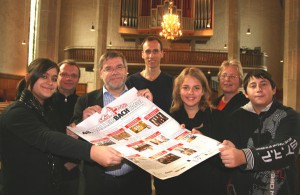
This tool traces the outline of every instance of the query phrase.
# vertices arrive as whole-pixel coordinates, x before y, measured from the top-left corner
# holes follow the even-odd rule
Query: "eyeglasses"
[[[144,52],[145,53],[149,55],[149,54],[154,53],[152,54],[157,54],[161,51],[158,49],[154,49],[152,50],[148,49],[142,52]]]
[[[80,76],[76,74],[69,74],[64,72],[59,74],[62,78],[69,78],[76,79]]]
[[[220,74],[220,79],[225,80],[227,78],[228,78],[232,80],[237,78],[239,77],[235,75],[231,75],[223,74],[221,76]]]
[[[114,68],[110,66],[108,66],[104,68],[103,69],[104,72],[111,73],[114,71],[120,72],[124,69],[127,68],[123,65],[119,65]]]
[[[51,76],[47,74],[43,74],[39,77],[44,80],[49,80],[49,79],[53,82],[57,82],[57,75],[55,75]]]

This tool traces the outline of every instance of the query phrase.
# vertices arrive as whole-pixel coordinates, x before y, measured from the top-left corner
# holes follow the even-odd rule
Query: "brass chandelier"
[[[173,14],[173,1],[167,1],[164,3],[168,3],[168,12],[163,15],[163,20],[161,24],[162,28],[162,32],[161,30],[160,35],[161,36],[168,40],[173,40],[179,38],[181,35],[182,37],[181,25],[179,21],[179,17],[177,14]]]

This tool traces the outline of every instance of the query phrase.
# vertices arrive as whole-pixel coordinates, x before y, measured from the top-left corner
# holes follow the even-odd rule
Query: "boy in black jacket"
[[[233,114],[232,121],[229,126],[232,132],[231,141],[225,140],[223,143],[224,147],[220,149],[220,153],[223,164],[227,167],[238,167],[237,171],[232,180],[232,192],[239,194],[276,194],[293,195],[298,194],[298,183],[296,162],[299,150],[300,132],[300,115],[291,108],[284,106],[274,98],[276,87],[274,82],[270,74],[263,70],[255,70],[252,72],[248,73],[244,80],[244,87],[246,96],[251,101]]]

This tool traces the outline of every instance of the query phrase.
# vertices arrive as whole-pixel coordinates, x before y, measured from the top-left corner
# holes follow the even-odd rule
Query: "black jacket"
[[[83,95],[78,98],[76,103],[75,106],[73,116],[71,120],[71,122],[75,123],[76,124],[80,123],[83,119],[82,117],[83,113],[83,110],[90,106],[99,105],[102,109],[103,105],[103,88],[98,89],[100,90],[95,90],[89,93]]]
[[[226,105],[222,111],[223,112],[227,113],[231,113],[233,112],[242,106],[243,106],[249,102],[248,98],[246,98],[244,94],[241,92],[240,92],[234,96]],[[216,106],[218,105],[224,95],[221,95],[212,102],[213,105]]]
[[[55,187],[53,177],[54,168],[52,165],[52,154],[53,154],[90,161],[90,154],[91,144],[86,142],[76,140],[68,136],[50,129],[44,117],[45,113],[45,109],[34,97],[30,91],[26,90],[22,93],[20,100],[9,106],[1,116],[0,127],[0,141],[2,152],[2,160],[4,179],[4,194],[11,195],[17,194],[28,195],[53,195]]]
[[[247,164],[239,167],[239,170],[233,178],[233,184],[237,194],[266,194],[289,195],[294,195],[298,194],[297,164],[296,164],[298,155],[300,138],[300,115],[290,108],[284,106],[276,100],[274,100],[270,108],[258,115],[253,110],[250,102],[234,113],[229,127],[232,131],[232,137],[231,139],[239,149],[243,149],[247,160]]]
[[[50,99],[49,103],[51,107],[53,107],[51,114],[56,116],[50,116],[57,122],[54,125],[57,130],[63,133],[66,133],[66,125],[67,127],[70,123],[72,116],[73,116],[74,108],[75,105],[78,97],[76,94],[76,93],[70,95],[66,97],[58,91],[54,93]]]
[[[154,183],[157,193],[162,195],[167,194],[178,195],[187,194],[196,195],[200,194],[211,195],[226,195],[226,189],[227,173],[223,171],[222,167],[220,167],[219,160],[216,156],[209,159],[199,164],[187,171],[178,176],[168,179],[164,180],[160,180],[155,177]],[[223,133],[222,125],[223,113],[219,110],[208,108],[203,111],[199,110],[194,118],[189,118],[187,113],[183,106],[180,109],[170,114],[179,124],[184,124],[187,129],[191,130],[194,128],[198,130],[207,136],[217,139],[222,139]]]

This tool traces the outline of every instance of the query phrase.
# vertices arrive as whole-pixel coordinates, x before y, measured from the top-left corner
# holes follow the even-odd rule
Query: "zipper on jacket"
[[[263,115],[264,117],[265,112],[261,112],[263,113],[260,113],[259,118],[259,126],[258,133],[257,142],[257,146],[254,147],[256,147],[260,146],[260,138],[263,127],[263,121],[262,123],[263,119]]]

